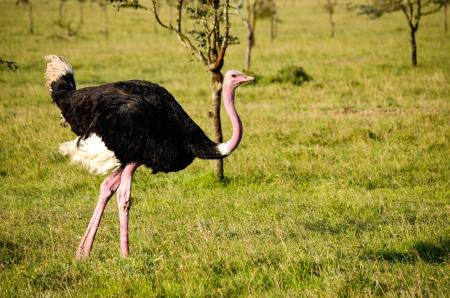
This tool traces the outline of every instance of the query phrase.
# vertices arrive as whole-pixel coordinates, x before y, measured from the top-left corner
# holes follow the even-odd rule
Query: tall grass
[[[18,62],[18,72],[0,70],[0,277],[0,296],[321,296],[449,296],[449,196],[450,38],[443,33],[440,15],[426,17],[418,34],[420,67],[410,68],[407,24],[401,15],[389,15],[376,22],[352,15],[340,8],[336,15],[337,30],[335,39],[329,38],[327,15],[316,1],[297,2],[294,8],[285,5],[280,8],[279,38],[271,43],[268,22],[258,22],[253,72],[261,76],[272,76],[284,66],[295,65],[303,67],[313,80],[298,87],[283,83],[257,84],[238,89],[237,105],[246,129],[242,145],[225,163],[226,183],[218,183],[213,177],[212,162],[198,160],[182,173],[152,175],[142,167],[135,175],[130,223],[131,257],[124,259],[119,256],[118,223],[115,202],[110,203],[99,231],[91,257],[83,262],[75,262],[74,253],[94,208],[101,177],[91,176],[84,170],[72,165],[57,153],[57,144],[74,137],[68,129],[59,126],[59,114],[43,85],[43,56],[52,53],[66,56],[73,64],[78,87],[136,78],[163,84],[178,100],[197,123],[210,135],[208,75],[178,43],[175,36],[155,28],[149,12],[109,9],[110,35],[107,40],[103,34],[102,11],[94,6],[85,10],[85,24],[77,38],[68,41],[55,36],[58,1],[35,2],[35,35],[27,34],[27,13],[11,1],[0,1],[0,56]],[[244,44],[229,47],[225,69],[242,69],[244,64]],[[243,41],[246,33],[236,18],[232,29]],[[69,4],[67,14],[74,17],[78,6]],[[223,114],[225,136],[229,136],[230,126]]]

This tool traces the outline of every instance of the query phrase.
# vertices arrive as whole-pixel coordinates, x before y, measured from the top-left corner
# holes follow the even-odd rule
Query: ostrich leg
[[[117,191],[117,196],[119,213],[120,231],[120,242],[121,252],[123,257],[127,257],[129,252],[128,229],[128,216],[129,210],[131,206],[131,199],[130,201],[132,178],[135,171],[140,165],[136,163],[128,163],[123,170],[121,176],[120,181],[120,185]]]
[[[101,183],[99,199],[92,217],[83,238],[80,243],[79,247],[76,254],[76,258],[80,260],[88,256],[92,248],[93,242],[97,231],[100,224],[103,213],[106,206],[109,200],[115,192],[119,186],[122,172],[124,168],[120,168],[110,175]]]

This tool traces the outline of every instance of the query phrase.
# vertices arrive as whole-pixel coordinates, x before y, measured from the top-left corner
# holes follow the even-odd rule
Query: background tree
[[[329,16],[329,21],[331,28],[331,32],[330,36],[333,37],[335,36],[335,23],[333,18],[335,11],[335,7],[337,6],[338,2],[337,0],[326,0],[326,2],[324,6],[324,9],[328,12]]]
[[[400,11],[404,14],[407,20],[410,31],[411,55],[412,63],[413,67],[417,65],[417,49],[416,34],[419,28],[421,17],[437,12],[443,7],[443,2],[438,0],[372,0],[365,4],[355,6],[359,9],[359,13],[367,15],[373,18],[378,18],[382,16],[386,13],[390,13]]]
[[[272,2],[271,19],[271,40],[274,40],[277,36],[277,31],[279,19],[278,18],[277,8],[275,0],[271,0],[270,2]]]
[[[272,18],[271,28],[271,37],[274,38],[275,34],[274,22],[276,22],[276,8],[274,0],[242,0],[237,3],[236,8],[237,13],[245,25],[247,30],[247,42],[245,64],[245,69],[248,70],[251,68],[251,58],[252,50],[255,45],[255,36],[256,20],[264,18]],[[245,6],[246,14],[243,13],[242,10]]]
[[[275,39],[277,34],[276,30],[276,26],[278,21],[277,14],[277,8],[275,0],[261,0],[257,2],[256,11],[256,15],[258,19],[270,19],[271,21],[271,40]]]
[[[247,33],[246,41],[247,41],[245,57],[245,69],[250,71],[251,63],[251,56],[252,50],[255,45],[255,38],[254,33],[255,35],[256,17],[256,7],[259,0],[242,0],[237,4],[236,9],[238,14],[246,27]],[[242,13],[241,9],[245,6],[246,14]]]
[[[221,71],[223,66],[226,52],[228,45],[235,42],[235,38],[229,34],[230,25],[229,16],[229,0],[200,0],[192,1],[176,0],[176,12],[175,23],[165,22],[162,18],[159,11],[161,1],[153,0],[151,9],[158,24],[169,31],[176,34],[181,44],[193,54],[197,59],[210,73],[210,87],[212,99],[212,109],[209,114],[212,119],[212,123],[214,134],[214,141],[219,142],[223,141],[222,131],[220,117],[220,108],[223,76]],[[140,9],[147,9],[137,0],[110,0],[120,7],[130,7]],[[221,181],[224,177],[223,166],[223,160],[217,160],[215,170],[215,174]],[[185,16],[193,21],[193,29],[188,32],[183,23]]]
[[[59,22],[62,22],[63,18],[64,8],[65,5],[68,0],[60,0],[59,7]]]
[[[450,1],[449,0],[445,0],[444,5],[444,24],[445,32],[448,32],[448,6]]]
[[[442,4],[444,9],[443,8],[444,16],[444,31],[447,32],[448,32],[448,7],[450,0],[437,0],[435,1]]]
[[[29,31],[32,35],[34,32],[33,13],[33,9],[31,0],[17,0],[16,3],[16,5],[23,5],[28,7],[29,28]]]
[[[80,24],[84,24],[84,5],[86,1],[87,0],[78,0],[79,6],[79,22]]]
[[[56,20],[56,25],[60,28],[62,32],[58,32],[55,34],[59,37],[67,39],[71,39],[77,36],[84,22],[83,9],[84,4],[85,0],[78,0],[79,6],[79,17],[78,22],[73,23],[73,18],[69,18],[64,15],[65,7],[69,0],[60,0],[59,9],[59,17],[57,21]]]
[[[97,3],[103,12],[104,20],[104,28],[102,33],[104,34],[107,39],[109,35],[108,22],[108,3],[110,3],[110,1],[108,0],[91,0],[91,4],[93,3]]]

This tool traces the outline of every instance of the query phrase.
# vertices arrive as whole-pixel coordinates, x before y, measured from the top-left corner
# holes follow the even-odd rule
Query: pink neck
[[[236,88],[227,84],[224,84],[223,89],[223,98],[225,109],[228,115],[231,122],[233,131],[231,139],[224,143],[219,144],[218,147],[221,153],[226,156],[232,153],[238,146],[242,138],[243,133],[243,129],[241,121],[236,111],[234,103],[235,97],[235,90]]]

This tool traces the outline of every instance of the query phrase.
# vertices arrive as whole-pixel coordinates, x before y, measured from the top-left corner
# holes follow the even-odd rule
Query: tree
[[[63,16],[64,7],[66,3],[69,0],[60,0],[59,7],[59,21],[62,22]]]
[[[447,32],[448,32],[448,7],[450,0],[436,0],[437,3],[441,3],[442,4],[444,9],[443,8],[444,14],[444,31]]]
[[[252,50],[255,45],[255,35],[256,19],[271,18],[271,39],[275,38],[276,33],[275,32],[277,19],[276,18],[276,8],[274,0],[240,0],[236,6],[236,10],[241,19],[245,25],[247,30],[247,45],[246,50],[245,69],[250,71],[251,63],[251,56]],[[241,10],[245,6],[247,13],[243,14]]]
[[[80,24],[84,24],[84,5],[86,1],[87,0],[78,0],[80,13],[79,18],[79,22]]]
[[[68,0],[60,0],[59,9],[59,18],[56,22],[56,24],[61,30],[62,28],[63,33],[57,33],[57,36],[68,39],[74,38],[77,35],[81,28],[84,22],[83,11],[83,7],[85,0],[78,0],[80,13],[78,22],[74,25],[73,24],[73,19],[68,20],[70,19],[65,18],[64,13],[64,8],[65,6],[68,2]]]
[[[367,15],[372,18],[378,18],[386,13],[390,13],[400,11],[405,15],[409,26],[410,32],[411,53],[412,65],[417,66],[417,49],[416,34],[419,28],[421,18],[436,12],[440,10],[443,6],[443,2],[440,0],[372,0],[367,4],[357,5],[360,14]]]
[[[335,10],[336,5],[337,7],[338,1],[336,0],[326,0],[326,2],[324,6],[324,9],[328,12],[329,16],[329,20],[331,28],[331,34],[330,34],[332,38],[335,36],[335,23],[333,18]]]
[[[277,9],[275,0],[258,0],[257,2],[255,15],[257,19],[270,19],[271,21],[271,40],[273,40],[276,36],[276,26],[278,21],[277,16]]]
[[[247,14],[245,15],[240,11],[244,5],[244,0],[243,0],[237,5],[236,9],[241,19],[245,25],[247,30],[247,42],[245,58],[245,69],[250,71],[251,63],[251,56],[252,50],[255,44],[255,38],[254,33],[255,35],[256,17],[256,7],[259,0],[245,0]]]
[[[275,0],[272,0],[272,7],[270,18],[271,18],[271,40],[273,41],[277,36],[277,25],[279,21],[277,14],[277,8]]]
[[[220,117],[220,106],[223,80],[222,69],[226,52],[228,45],[235,42],[235,38],[229,34],[230,27],[229,14],[229,0],[200,0],[192,1],[176,0],[176,12],[175,23],[165,22],[162,18],[159,11],[161,2],[156,0],[152,0],[152,4],[151,9],[158,24],[165,29],[176,34],[181,44],[194,55],[197,59],[210,73],[210,87],[212,99],[212,111],[210,111],[214,133],[215,142],[222,142],[223,140]],[[110,0],[120,7],[130,7],[138,9],[147,9],[137,0]],[[215,170],[216,175],[221,181],[224,177],[223,170],[223,160],[217,160]],[[194,22],[192,30],[187,31],[182,22],[186,16]]]
[[[448,8],[449,0],[445,0],[444,5],[444,28],[445,32],[448,32]]]
[[[29,27],[29,32],[32,34],[34,34],[34,30],[33,17],[32,3],[31,0],[17,0],[16,3],[16,5],[21,5],[28,6]]]
[[[108,3],[111,1],[107,0],[91,0],[91,5],[92,3],[96,3],[99,5],[103,12],[104,18],[104,28],[103,33],[107,39],[109,35],[108,22]]]

